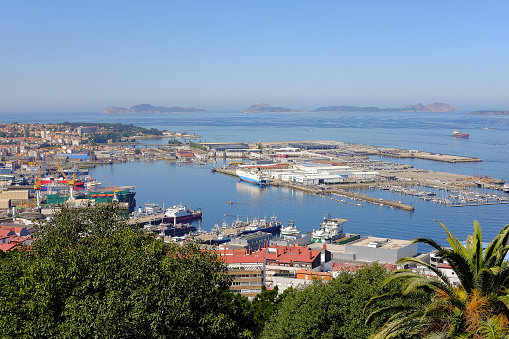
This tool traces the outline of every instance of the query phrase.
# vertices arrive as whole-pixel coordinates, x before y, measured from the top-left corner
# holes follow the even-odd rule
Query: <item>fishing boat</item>
[[[280,237],[289,240],[295,240],[302,237],[301,233],[294,224],[294,220],[290,219],[287,227],[281,228],[280,235]]]
[[[181,237],[187,234],[190,234],[195,232],[196,231],[196,227],[189,224],[177,224],[165,223],[161,223],[159,226],[159,231],[160,235],[174,237]]]
[[[236,226],[233,228],[241,227],[245,227],[241,234],[245,234],[254,233],[260,231],[268,233],[276,234],[280,232],[282,226],[281,222],[279,222],[275,216],[272,216],[270,222],[266,222],[266,219],[253,218],[251,221],[247,220],[245,223],[246,226]]]
[[[453,133],[453,137],[458,138],[469,138],[469,134],[461,133],[457,131],[454,131]]]
[[[329,244],[344,237],[345,235],[343,231],[342,224],[348,220],[345,219],[331,218],[330,212],[320,225],[320,230],[312,230],[312,243],[325,243]]]

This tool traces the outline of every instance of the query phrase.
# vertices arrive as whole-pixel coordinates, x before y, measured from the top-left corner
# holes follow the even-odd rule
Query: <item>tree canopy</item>
[[[86,209],[69,209],[64,207],[54,218],[53,222],[40,225],[32,249],[25,249],[0,258],[0,337],[47,337],[80,338],[100,337],[115,338],[167,337],[176,338],[211,338],[238,337],[244,326],[235,313],[235,301],[230,292],[225,266],[213,252],[199,250],[198,246],[192,243],[182,246],[168,244],[128,227],[120,216],[118,206],[110,205],[101,205]]]
[[[372,297],[384,292],[397,290],[397,287],[387,286],[383,288],[382,283],[388,276],[388,272],[380,265],[374,264],[371,266],[362,268],[355,274],[344,272],[334,279],[327,283],[317,281],[308,287],[291,291],[283,301],[279,309],[266,324],[260,338],[337,338],[352,339],[367,338],[387,319],[389,315],[382,316],[368,325],[363,324],[371,309],[364,309]],[[422,302],[427,300],[426,295],[420,294],[407,298],[401,302],[412,302],[416,300]],[[391,304],[388,300],[387,305]]]
[[[486,247],[483,246],[481,229],[478,222],[474,220],[474,234],[468,237],[464,246],[444,225],[440,224],[447,233],[450,248],[445,248],[430,238],[418,238],[413,241],[431,245],[436,251],[437,257],[445,264],[449,265],[459,280],[459,284],[453,284],[441,270],[416,258],[402,258],[400,262],[413,262],[426,267],[435,274],[437,278],[430,278],[421,274],[404,270],[398,271],[386,280],[386,283],[397,281],[402,282],[402,288],[398,295],[403,296],[418,291],[429,292],[433,297],[430,303],[409,305],[404,306],[395,302],[389,307],[382,306],[369,317],[376,318],[390,310],[398,310],[376,333],[373,338],[391,338],[401,335],[418,338],[506,338],[509,334],[509,265],[505,259],[508,252],[509,225],[505,226]],[[394,299],[393,295],[382,295],[375,300]]]

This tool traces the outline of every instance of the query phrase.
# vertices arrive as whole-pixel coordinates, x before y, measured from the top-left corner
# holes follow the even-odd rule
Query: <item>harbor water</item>
[[[417,168],[471,175],[484,175],[507,180],[509,167],[509,116],[485,116],[469,115],[464,112],[440,113],[271,113],[244,114],[236,113],[190,113],[106,115],[97,113],[85,114],[31,114],[12,116],[2,115],[3,122],[33,123],[38,122],[96,122],[121,123],[200,135],[196,142],[205,141],[209,142],[331,140],[474,157],[481,158],[483,162],[454,164],[416,159],[401,159],[385,158],[381,160],[410,164]],[[409,239],[419,236],[431,237],[445,244],[445,233],[434,220],[442,222],[462,240],[471,233],[473,220],[479,220],[486,240],[491,239],[509,220],[509,204],[459,207],[454,208],[428,201],[411,199],[416,211],[410,212],[361,202],[362,207],[279,187],[259,187],[222,174],[211,173],[210,168],[221,164],[198,165],[191,163],[133,161],[125,163],[97,167],[91,170],[90,175],[105,184],[104,177],[113,185],[135,185],[137,205],[142,207],[146,201],[167,206],[182,203],[193,209],[202,208],[204,218],[194,224],[208,231],[216,224],[230,223],[237,218],[276,216],[284,225],[292,218],[300,231],[307,232],[317,228],[327,213],[350,220],[343,225],[346,232],[385,237]],[[383,197],[392,200],[409,199],[396,194],[372,190],[362,190],[363,194]],[[454,129],[470,135],[470,139],[456,139],[451,136]],[[155,144],[166,144],[168,139],[156,139],[143,142]]]

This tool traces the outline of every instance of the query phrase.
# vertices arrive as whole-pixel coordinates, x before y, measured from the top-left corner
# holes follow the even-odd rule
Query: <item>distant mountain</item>
[[[302,110],[296,110],[288,108],[280,107],[273,107],[268,104],[265,103],[257,104],[256,103],[251,105],[248,108],[241,110],[241,112],[248,113],[273,112],[306,112]]]
[[[458,110],[456,108],[448,104],[444,103],[433,103],[425,106],[419,103],[415,105],[410,105],[400,108],[389,108],[367,107],[345,106],[334,106],[320,107],[312,112],[455,112]]]
[[[467,113],[470,115],[509,115],[509,111],[490,111],[478,110],[480,111],[475,111]]]
[[[197,112],[208,112],[207,110],[203,109],[188,107],[181,107],[175,106],[173,107],[155,106],[148,104],[141,104],[132,106],[128,109],[120,107],[109,106],[101,111],[102,114],[113,114],[136,113],[164,113]]]

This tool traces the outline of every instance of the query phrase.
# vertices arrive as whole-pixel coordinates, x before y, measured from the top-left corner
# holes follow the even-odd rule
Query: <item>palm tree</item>
[[[505,226],[484,249],[482,245],[482,233],[478,222],[474,220],[474,235],[468,237],[464,246],[443,224],[439,223],[447,233],[450,248],[444,248],[430,238],[418,238],[413,241],[433,246],[440,260],[446,261],[459,279],[459,285],[453,285],[439,269],[418,259],[410,257],[400,259],[399,263],[414,263],[424,266],[435,274],[437,278],[430,278],[421,274],[405,270],[398,270],[383,283],[387,284],[397,280],[401,283],[403,295],[410,295],[416,291],[428,291],[433,294],[432,302],[426,305],[415,304],[397,305],[381,308],[370,314],[367,321],[383,313],[391,312],[392,317],[371,337],[375,339],[382,338],[411,337],[422,338],[508,338],[509,328],[509,265],[504,259],[509,250],[509,224]],[[391,295],[383,295],[372,299],[371,304],[378,300],[391,298]]]

